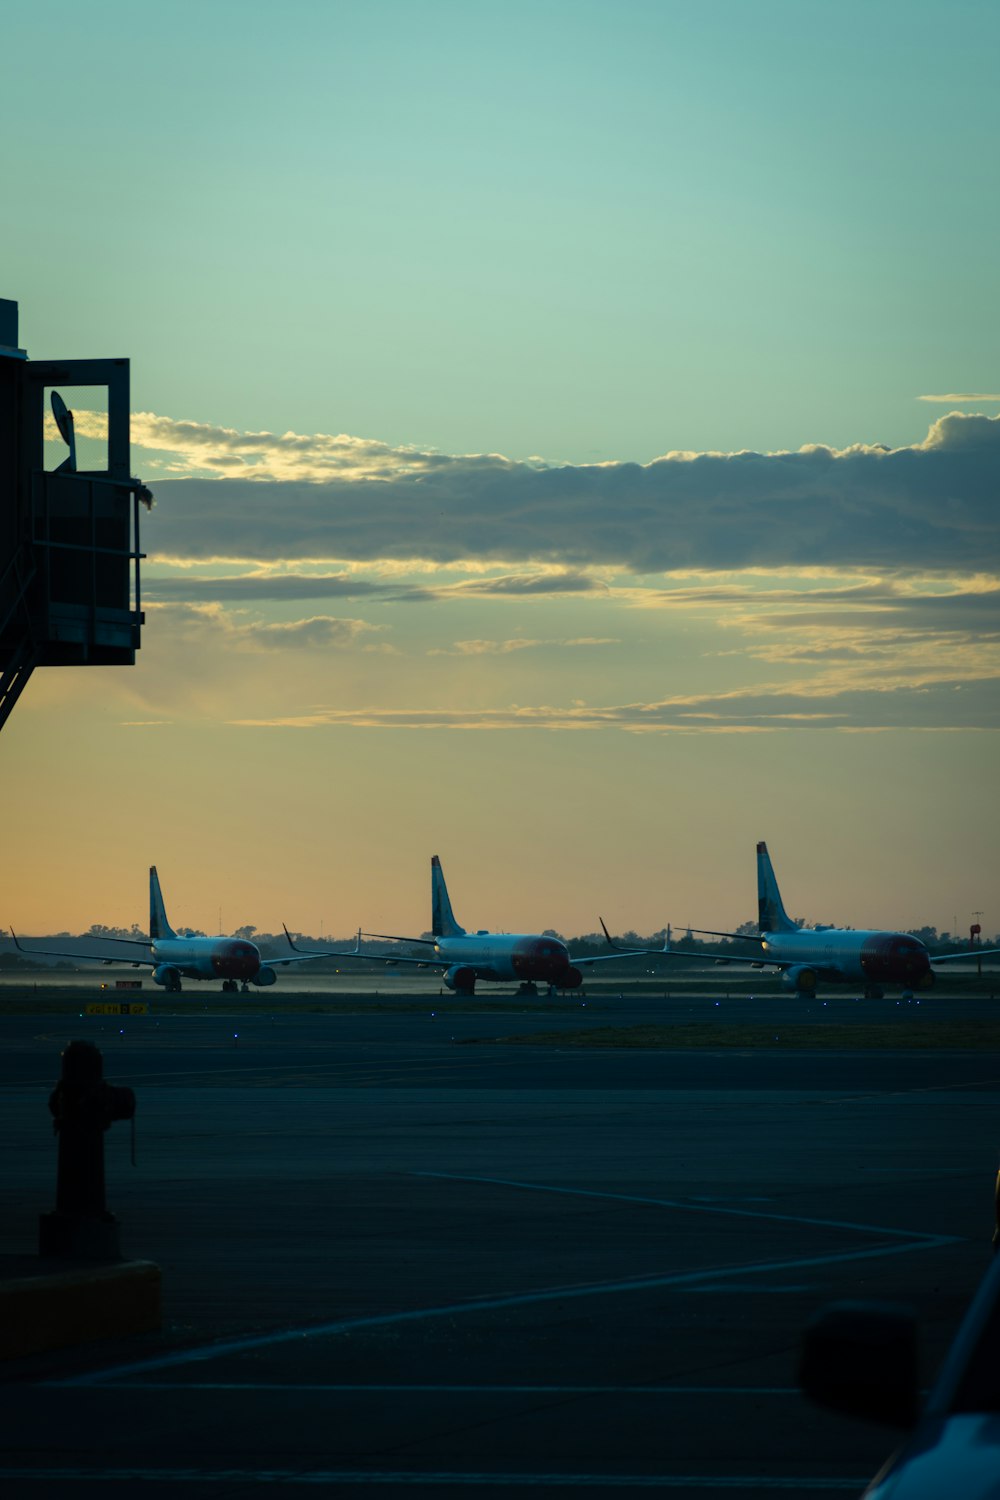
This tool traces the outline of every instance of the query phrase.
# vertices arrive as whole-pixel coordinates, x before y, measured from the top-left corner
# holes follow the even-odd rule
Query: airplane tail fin
[[[758,920],[759,932],[792,932],[797,930],[796,924],[789,919],[785,911],[765,841],[760,841],[757,845]]]
[[[433,855],[431,861],[432,893],[432,933],[435,938],[463,936],[466,931],[455,921],[444,876],[438,855]]]
[[[156,868],[152,866],[149,871],[150,889],[149,937],[154,941],[162,939],[172,938],[176,936],[167,919]]]

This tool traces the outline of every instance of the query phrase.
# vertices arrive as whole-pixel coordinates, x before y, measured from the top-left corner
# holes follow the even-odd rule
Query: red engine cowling
[[[443,977],[445,985],[453,991],[471,994],[475,992],[476,970],[468,965],[456,965],[447,970]]]
[[[558,989],[574,989],[580,987],[583,982],[583,975],[581,971],[574,966],[569,966],[559,978],[557,982]]]

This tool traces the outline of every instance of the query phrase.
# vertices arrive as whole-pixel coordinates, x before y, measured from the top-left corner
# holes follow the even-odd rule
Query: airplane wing
[[[359,939],[361,936],[389,941],[402,942],[418,945],[436,946],[436,939],[417,938],[413,937],[394,935],[367,933],[359,933]]]
[[[967,949],[944,955],[936,956],[929,955],[929,960],[932,965],[948,962],[960,959],[976,959],[993,955],[1000,953],[1000,948],[988,949],[977,949]]]
[[[350,951],[344,952],[325,951],[306,954],[298,954],[287,957],[268,957],[261,954],[261,966],[273,967],[283,966],[325,958],[364,957],[364,955],[358,955]]]
[[[127,939],[108,937],[103,937],[94,940],[108,943],[123,944],[148,948],[152,948],[153,944],[152,940],[148,938],[127,938]]]
[[[738,933],[704,929],[693,929],[687,926],[684,930],[692,934],[717,936],[740,941],[747,941],[757,943],[761,941],[759,935],[754,934]]]
[[[27,948],[18,940],[13,928],[9,928],[15,946],[19,952],[30,956],[68,958],[107,964],[130,963],[135,967],[152,963],[151,957],[135,955],[106,955],[47,949]],[[131,943],[138,947],[152,947],[151,943],[147,940],[115,939],[100,939],[104,942]]]
[[[615,951],[609,954],[583,957],[570,956],[569,963],[574,966],[582,968],[603,962],[618,961],[624,958],[645,957],[652,955],[661,955],[665,951],[661,949],[626,949],[615,946]]]
[[[414,964],[423,968],[435,967],[448,968],[451,963],[439,960],[360,953],[352,950],[328,950],[311,953],[297,953],[293,956],[273,958],[261,956],[261,964],[271,967],[281,966],[320,959],[349,958],[380,963],[391,966],[402,964]]]
[[[352,958],[389,965],[410,964],[424,968],[437,967],[444,969],[450,967],[450,962],[437,959],[424,959],[377,954],[367,954],[360,951],[360,943],[362,936],[376,937],[386,935],[364,934],[359,930],[354,948],[350,950],[324,950],[306,954],[297,948],[286,926],[283,925],[286,937],[297,957],[284,959],[264,960],[269,963],[283,964],[320,958]],[[403,938],[387,939],[386,940],[409,942],[422,942],[432,946],[431,940]]]
[[[616,950],[616,956],[628,956],[691,957],[704,963],[723,964],[749,964],[758,968],[770,968],[778,970],[792,966],[793,961],[779,960],[769,958],[755,958],[749,955],[743,956],[720,955],[675,948],[672,944],[669,925],[663,947],[636,950],[623,948],[612,939],[604,922],[600,919],[608,944]],[[713,935],[732,937],[742,937],[759,944],[762,940],[743,934],[718,934]],[[707,930],[685,929],[689,931],[703,931]],[[574,962],[586,962],[586,960],[574,960]]]

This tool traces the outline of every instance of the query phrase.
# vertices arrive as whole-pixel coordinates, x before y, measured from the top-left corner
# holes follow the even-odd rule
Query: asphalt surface
[[[159,996],[146,1018],[0,1016],[0,1127],[3,1131],[1,1255],[34,1250],[38,1213],[53,1206],[55,1151],[45,1103],[70,1035],[97,1041],[109,1080],[134,1087],[139,1098],[134,1169],[126,1124],[107,1135],[108,1201],[121,1220],[124,1253],[163,1267],[164,1334],[25,1360],[5,1370],[0,1485],[5,1496],[290,1496],[318,1486],[338,1495],[527,1491],[614,1495],[644,1489],[683,1496],[857,1493],[895,1444],[894,1434],[811,1408],[794,1387],[799,1330],[817,1309],[840,1297],[880,1297],[913,1304],[921,1319],[928,1381],[988,1261],[997,1152],[1000,1054],[972,1051],[615,1050],[502,1044],[503,1037],[688,1019],[810,1021],[994,1019],[989,1001],[794,1002],[772,995],[731,1006],[679,996],[454,1010],[399,995],[399,1005],[311,1014],[273,1007],[234,1017],[195,1005],[171,1016]]]

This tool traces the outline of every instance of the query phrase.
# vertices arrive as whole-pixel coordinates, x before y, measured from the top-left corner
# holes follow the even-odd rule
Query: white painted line
[[[754,1491],[767,1494],[783,1491],[859,1493],[867,1478],[832,1478],[821,1476],[554,1473],[542,1472],[505,1473],[440,1471],[432,1472],[359,1470],[224,1469],[185,1468],[165,1469],[130,1467],[68,1468],[0,1468],[0,1483],[33,1481],[51,1486],[81,1481],[89,1484],[122,1481],[127,1483],[162,1482],[177,1484],[235,1484],[333,1486],[383,1486],[568,1489],[640,1489],[722,1491]]]
[[[844,1095],[833,1097],[823,1097],[815,1100],[815,1104],[831,1104],[838,1105],[856,1102],[864,1102],[936,1092],[957,1092],[968,1089],[987,1088],[995,1088],[1000,1078],[994,1078],[970,1080],[966,1082],[942,1084],[895,1090],[880,1090],[851,1095]]]
[[[209,1345],[167,1353],[139,1361],[44,1383],[49,1388],[95,1387],[147,1371],[167,1369],[256,1350],[370,1328],[383,1327],[547,1303],[696,1284],[737,1277],[846,1263],[920,1251],[953,1242],[949,1237],[932,1240],[923,1239],[906,1244],[767,1262],[755,1262],[578,1286],[556,1286],[535,1291],[469,1300],[465,1302],[372,1315],[220,1341]]]
[[[133,1393],[173,1391],[224,1392],[283,1392],[337,1394],[386,1394],[397,1393],[420,1394],[577,1395],[611,1395],[700,1396],[715,1399],[735,1396],[801,1398],[801,1392],[797,1387],[632,1385],[447,1384],[362,1384],[340,1383],[147,1381],[139,1382],[102,1382],[101,1389]]]
[[[488,1177],[420,1170],[412,1175],[439,1179],[499,1186],[527,1191],[649,1205],[691,1212],[714,1213],[728,1216],[902,1238],[934,1245],[963,1243],[963,1237],[934,1235],[919,1231],[904,1230],[874,1225],[804,1216],[780,1214],[764,1210],[742,1209],[699,1200],[675,1200]]]

